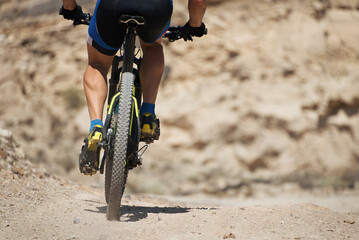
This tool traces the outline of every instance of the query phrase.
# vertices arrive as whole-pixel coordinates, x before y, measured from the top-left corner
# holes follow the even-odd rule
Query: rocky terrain
[[[208,35],[192,42],[165,43],[166,67],[155,111],[161,120],[161,139],[145,153],[143,166],[130,173],[126,190],[125,204],[129,207],[121,217],[125,220],[142,224],[143,232],[134,231],[138,225],[108,225],[108,234],[96,235],[95,239],[113,239],[119,229],[125,229],[130,239],[147,236],[151,239],[331,239],[358,238],[358,217],[344,213],[358,214],[359,178],[359,2],[354,0],[292,0],[286,1],[208,0],[209,6],[204,20],[208,28]],[[52,0],[0,1],[0,121],[1,135],[0,162],[2,182],[1,201],[2,235],[15,240],[30,230],[32,238],[49,239],[54,234],[54,239],[84,238],[84,230],[94,231],[95,220],[104,222],[103,176],[85,177],[78,173],[77,160],[83,138],[87,135],[89,122],[85,99],[82,90],[82,76],[87,63],[85,26],[74,27],[56,14],[62,3]],[[172,24],[181,25],[187,20],[186,1],[174,1],[175,7]],[[85,11],[93,12],[94,1],[79,1]],[[194,215],[198,222],[183,229],[185,220]],[[163,235],[148,235],[155,227],[163,230]],[[66,212],[55,209],[54,205],[62,203]],[[224,223],[213,228],[212,219]],[[47,209],[55,212],[53,216],[44,215]],[[263,231],[249,231],[257,226],[262,226]],[[45,223],[32,220],[41,215]],[[80,217],[80,224],[72,223],[75,217]],[[168,228],[179,223],[173,232]],[[254,218],[249,222],[247,212]],[[31,210],[25,206],[33,202]],[[20,231],[23,222],[27,227]],[[62,219],[64,225],[55,222]],[[216,211],[207,208],[221,209]]]

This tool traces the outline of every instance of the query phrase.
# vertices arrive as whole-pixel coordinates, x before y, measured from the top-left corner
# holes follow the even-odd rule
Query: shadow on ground
[[[120,221],[133,222],[135,222],[145,218],[147,218],[148,214],[160,214],[158,213],[167,214],[174,214],[185,213],[189,212],[191,208],[175,207],[160,207],[154,206],[156,207],[134,206],[130,206],[124,205],[121,207],[120,220]],[[107,206],[100,206],[102,207],[97,207],[98,211],[96,211],[89,209],[85,209],[85,211],[100,213],[106,214],[107,208]]]

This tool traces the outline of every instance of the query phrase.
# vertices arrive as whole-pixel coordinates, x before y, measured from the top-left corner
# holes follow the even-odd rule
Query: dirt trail
[[[0,227],[0,239],[92,239],[96,240],[115,239],[235,239],[335,239],[359,239],[359,214],[352,214],[338,213],[317,205],[307,204],[253,205],[239,201],[230,203],[226,202],[215,202],[204,199],[197,199],[188,200],[184,198],[151,196],[147,195],[125,195],[120,221],[114,222],[108,222],[105,217],[106,205],[103,195],[102,189],[81,186],[59,179],[48,177],[42,179],[21,177],[17,179],[2,172],[4,180],[1,184]],[[353,199],[351,203],[356,204]]]
[[[76,184],[63,178],[48,174],[45,170],[27,160],[19,146],[13,138],[10,131],[0,129],[0,218],[0,239],[92,239],[96,240],[117,239],[252,239],[359,239],[359,207],[357,203],[359,197],[357,185],[353,190],[344,190],[340,192],[327,192],[323,189],[303,192],[288,185],[267,189],[267,197],[261,189],[252,189],[257,197],[245,198],[215,198],[204,195],[192,195],[187,197],[146,195],[125,194],[122,201],[122,209],[120,221],[111,222],[107,221],[105,215],[107,206],[104,200],[103,188]]]

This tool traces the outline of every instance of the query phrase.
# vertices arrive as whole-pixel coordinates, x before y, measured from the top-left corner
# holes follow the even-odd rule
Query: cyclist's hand
[[[63,15],[64,18],[68,20],[73,20],[74,22],[81,21],[85,16],[80,5],[77,5],[75,9],[73,10],[69,10],[65,9],[62,5],[62,7],[59,12],[60,15]]]
[[[192,37],[194,36],[198,37],[202,37],[203,35],[207,34],[207,30],[205,25],[203,22],[200,27],[194,27],[190,26],[189,22],[187,22],[182,28],[181,26],[180,33],[181,37],[186,41],[188,40],[193,41]]]

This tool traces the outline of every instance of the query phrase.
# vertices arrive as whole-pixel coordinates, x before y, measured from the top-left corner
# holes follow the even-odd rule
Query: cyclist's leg
[[[140,76],[143,92],[143,103],[150,103],[154,104],[156,100],[158,91],[162,76],[164,68],[164,59],[163,48],[161,44],[161,39],[159,39],[153,43],[146,43],[141,40],[141,45],[143,52],[143,58],[141,63]]]
[[[111,65],[113,57],[101,53],[88,43],[88,59],[89,63],[84,75],[84,89],[87,101],[90,119],[96,121],[102,120],[102,115],[104,104],[107,94],[107,81],[106,76]],[[99,165],[100,149],[98,145],[102,138],[102,125],[94,125],[89,134],[84,141],[85,143],[82,148],[79,158],[79,165],[80,171],[86,175],[92,175],[97,172]]]
[[[141,140],[149,143],[154,140],[158,140],[160,134],[159,127],[159,120],[157,120],[154,111],[154,106],[156,99],[164,68],[164,61],[163,48],[161,44],[161,39],[157,39],[154,43],[146,43],[141,40],[141,46],[143,50],[143,58],[141,63],[140,74],[141,81],[143,93],[143,104],[141,108]]]
[[[109,56],[101,53],[88,43],[87,47],[88,51],[88,66],[85,72],[83,85],[87,101],[88,109],[91,120],[98,119],[102,119],[103,109],[107,94],[107,74],[111,65],[114,56]]]
[[[107,81],[106,77],[114,56],[119,48],[114,48],[105,43],[98,32],[104,29],[112,33],[114,28],[108,28],[108,25],[116,21],[112,19],[109,23],[107,22],[98,23],[98,20],[103,21],[98,15],[108,15],[107,11],[103,12],[101,11],[100,4],[105,4],[110,1],[102,1],[98,0],[96,6],[88,31],[87,45],[88,53],[88,66],[84,75],[84,86],[90,118],[91,120],[100,119],[102,120],[102,115],[104,103],[107,95]],[[121,45],[124,34],[122,31],[120,36],[112,35],[115,40]]]

